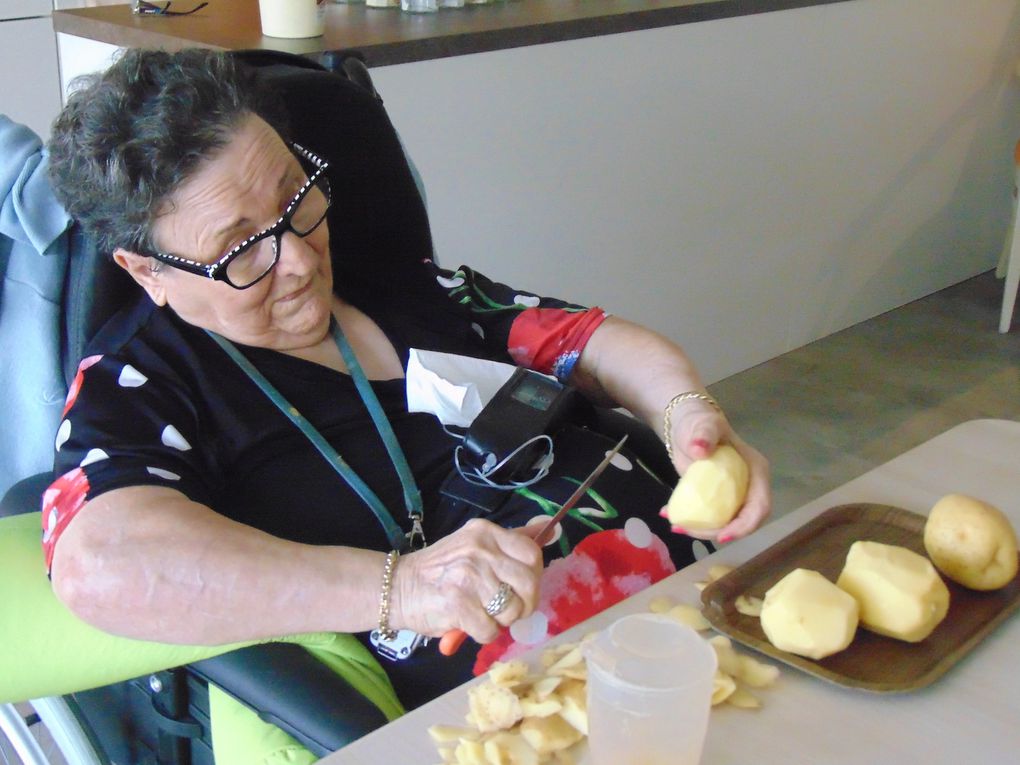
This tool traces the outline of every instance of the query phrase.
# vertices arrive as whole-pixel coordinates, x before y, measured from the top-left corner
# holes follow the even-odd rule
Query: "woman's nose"
[[[280,240],[280,256],[276,267],[280,272],[301,275],[305,275],[317,269],[323,253],[316,247],[318,240],[314,232],[308,237],[301,237],[291,231],[285,231]]]

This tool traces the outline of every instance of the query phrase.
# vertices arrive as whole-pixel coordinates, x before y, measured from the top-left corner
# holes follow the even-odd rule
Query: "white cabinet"
[[[51,0],[2,0],[0,3],[0,20],[7,20],[43,16],[48,16],[52,7]]]
[[[0,0],[0,113],[6,114],[16,121],[26,124],[46,139],[51,123],[58,113],[61,105],[60,89],[55,40],[50,17],[50,0]]]

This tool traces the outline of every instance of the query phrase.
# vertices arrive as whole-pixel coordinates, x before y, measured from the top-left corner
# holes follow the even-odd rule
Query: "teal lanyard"
[[[357,474],[333,447],[230,341],[211,331],[206,331],[288,419],[295,424],[350,487],[372,510],[386,533],[391,546],[396,550],[417,549],[424,546],[425,540],[422,528],[423,504],[410,467],[379,401],[338,322],[331,316],[330,331],[359,393],[382,439],[387,452],[396,470],[402,486],[405,504],[412,527],[410,532],[404,533],[378,496]]]

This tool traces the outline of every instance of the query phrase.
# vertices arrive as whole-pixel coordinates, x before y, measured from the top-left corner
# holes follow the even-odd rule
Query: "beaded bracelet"
[[[379,625],[378,632],[383,640],[392,640],[396,638],[397,630],[391,628],[389,624],[391,592],[396,565],[400,556],[398,550],[391,550],[386,557],[383,572],[379,611]]]
[[[671,431],[672,430],[671,419],[673,410],[677,405],[686,400],[695,399],[703,401],[707,403],[721,413],[722,409],[716,400],[707,393],[699,391],[687,391],[675,395],[669,402],[665,408],[663,437],[669,458],[673,461],[673,451]]]

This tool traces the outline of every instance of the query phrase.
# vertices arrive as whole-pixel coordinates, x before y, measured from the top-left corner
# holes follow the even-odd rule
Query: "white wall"
[[[74,79],[79,76],[103,70],[111,65],[116,55],[121,49],[116,46],[59,32],[56,36],[60,67],[60,81],[62,98],[65,102]]]
[[[48,136],[50,124],[60,108],[60,93],[57,70],[56,50],[49,11],[49,0],[0,0],[0,112],[29,127],[44,138]]]
[[[710,382],[993,267],[1005,233],[1012,180],[1012,147],[1020,133],[1020,84],[1013,72],[1020,53],[1019,0],[856,0],[845,3],[376,69],[372,75],[427,184],[436,245],[444,264],[466,263],[512,284],[595,304],[654,327],[685,345]]]

